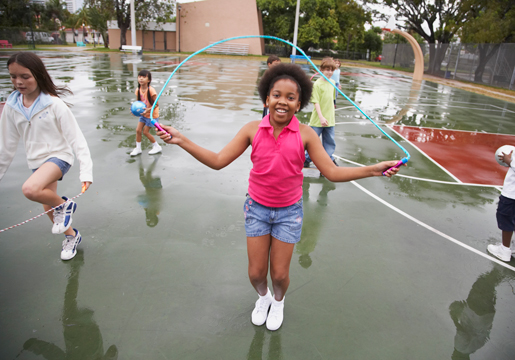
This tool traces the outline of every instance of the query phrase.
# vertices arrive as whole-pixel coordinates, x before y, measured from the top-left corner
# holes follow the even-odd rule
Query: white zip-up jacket
[[[8,98],[2,112],[0,119],[0,180],[2,179],[13,159],[17,149],[19,138],[23,138],[29,169],[37,169],[47,160],[52,157],[56,157],[72,165],[74,161],[74,153],[80,164],[80,182],[93,181],[91,155],[85,138],[73,114],[66,104],[59,98],[41,92],[32,107],[29,117],[18,100],[21,95],[18,91],[14,91]]]

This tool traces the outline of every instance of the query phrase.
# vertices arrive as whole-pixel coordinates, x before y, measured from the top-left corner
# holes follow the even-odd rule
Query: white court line
[[[512,266],[480,251],[470,246],[465,244],[454,238],[428,225],[406,213],[382,199],[377,196],[354,181],[351,181],[351,183],[370,196],[401,215],[421,226],[446,239],[458,245],[483,257],[488,260],[492,261],[513,271],[515,271],[515,267]]]
[[[423,155],[431,161],[436,165],[441,168],[441,170],[448,174],[448,175],[456,181],[460,183],[462,183],[462,181],[460,180],[451,173],[446,169],[434,160],[419,148],[412,143],[412,142],[408,140],[403,136],[392,128],[391,126],[387,126],[388,128],[399,136],[412,146]]]
[[[501,192],[503,186],[485,184],[465,183],[453,182],[423,178],[405,175],[397,173],[394,177],[401,177],[421,181],[436,183],[451,185],[471,186],[482,187],[494,188]],[[366,165],[355,162],[337,155],[332,155],[342,161],[350,163],[354,165],[362,167],[366,166]]]
[[[514,111],[507,109],[499,107],[494,105],[490,105],[490,106],[500,109],[499,111],[503,112],[506,111],[513,113],[515,113],[515,111]]]

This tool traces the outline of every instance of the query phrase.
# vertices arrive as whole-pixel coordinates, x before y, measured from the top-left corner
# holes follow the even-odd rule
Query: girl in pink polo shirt
[[[277,330],[283,322],[284,297],[289,285],[289,269],[295,242],[300,242],[303,218],[302,197],[303,168],[306,150],[319,171],[330,181],[341,182],[374,176],[381,176],[382,172],[397,164],[397,161],[386,161],[370,166],[349,168],[336,166],[327,154],[313,129],[306,125],[300,123],[294,114],[307,105],[311,99],[312,83],[307,75],[297,64],[279,64],[265,72],[258,86],[260,97],[271,112],[261,120],[251,122],[243,126],[233,139],[219,152],[215,153],[194,143],[172,127],[162,126],[169,133],[157,132],[161,139],[167,143],[178,145],[204,164],[216,170],[224,168],[240,156],[248,147],[252,146],[251,158],[253,167],[250,173],[248,193],[244,205],[245,224],[249,264],[249,279],[259,296],[251,316],[252,324],[259,326],[265,323],[269,330]],[[267,284],[269,264],[273,291],[273,296]],[[398,172],[398,169],[387,170],[386,176],[391,176]]]

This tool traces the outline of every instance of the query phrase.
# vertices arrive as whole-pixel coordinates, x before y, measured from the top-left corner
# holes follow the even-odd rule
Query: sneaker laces
[[[66,235],[66,239],[63,241],[62,246],[62,250],[65,251],[71,251],[75,245],[75,236],[71,235]]]
[[[54,209],[53,217],[54,219],[54,223],[62,223],[64,220],[64,206],[60,206],[59,208]]]

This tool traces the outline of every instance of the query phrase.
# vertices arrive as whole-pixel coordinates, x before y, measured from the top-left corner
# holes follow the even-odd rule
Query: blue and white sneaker
[[[64,232],[69,228],[72,223],[72,215],[75,211],[78,205],[74,201],[70,200],[66,197],[63,196],[63,198],[66,202],[59,207],[54,210],[53,216],[54,220],[54,224],[52,228],[52,234],[60,234]]]
[[[77,253],[77,248],[81,241],[81,236],[78,230],[77,229],[73,229],[75,232],[75,236],[71,235],[65,235],[66,239],[64,240],[62,244],[61,259],[64,260],[69,260],[73,258]]]

